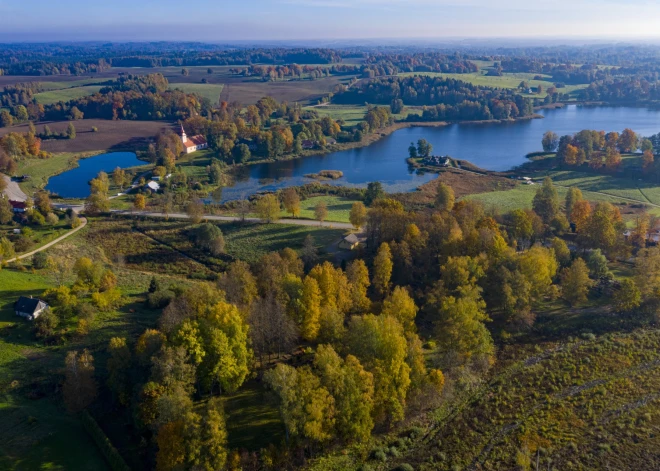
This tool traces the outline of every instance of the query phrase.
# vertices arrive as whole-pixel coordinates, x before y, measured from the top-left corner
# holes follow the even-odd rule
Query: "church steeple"
[[[187,141],[187,137],[184,129],[182,125],[181,126],[181,138],[184,143]]]

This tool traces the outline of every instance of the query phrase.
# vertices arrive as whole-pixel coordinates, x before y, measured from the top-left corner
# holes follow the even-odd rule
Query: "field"
[[[50,105],[61,101],[65,102],[91,95],[98,92],[103,87],[98,85],[88,85],[84,86],[42,92],[35,95],[37,102],[44,105]]]
[[[195,93],[210,100],[211,104],[215,105],[218,104],[221,93],[223,89],[224,85],[220,84],[200,83],[196,84],[192,83],[171,83],[169,89],[179,89],[187,93]]]
[[[320,117],[329,116],[336,120],[343,120],[346,126],[353,126],[364,120],[364,118],[368,110],[367,106],[361,105],[339,105],[327,104],[329,105],[315,106],[308,108],[317,112]],[[414,108],[405,108],[402,113],[393,115],[395,120],[403,120],[410,114],[421,114]]]
[[[331,222],[349,222],[349,215],[352,204],[357,200],[335,196],[316,196],[301,201],[301,209],[300,218],[311,219],[316,219],[314,212],[315,208],[320,202],[324,202],[326,204],[328,211],[328,216],[326,221]],[[282,211],[282,217],[290,217],[290,215]]]
[[[413,445],[403,458],[395,461],[411,463],[418,470],[483,469],[515,469],[524,462],[540,463],[539,469],[638,469],[656,469],[660,464],[656,455],[649,452],[658,446],[660,437],[656,432],[660,419],[657,413],[660,395],[660,383],[658,379],[660,330],[643,330],[628,334],[613,334],[596,338],[588,334],[557,344],[547,344],[527,353],[518,352],[520,360],[499,368],[496,375],[467,395],[455,411],[438,411],[429,433]],[[511,353],[505,350],[504,357]]]
[[[481,86],[512,89],[517,89],[522,81],[527,81],[532,88],[537,88],[540,84],[545,89],[555,85],[547,75],[548,80],[534,80],[533,78],[539,74],[521,73],[505,73],[501,76],[486,76],[484,70],[478,72],[466,74],[443,73],[427,72],[415,72],[400,74],[400,76],[412,76],[416,75],[433,76],[456,79],[476,85]],[[562,93],[572,94],[576,91],[587,87],[589,85],[586,84],[582,85],[570,85],[558,90]],[[546,96],[545,92],[539,95],[530,95],[523,92],[523,96],[538,97],[542,98]]]
[[[102,150],[133,150],[146,147],[148,140],[156,135],[161,131],[169,128],[171,123],[164,121],[143,121],[88,119],[74,121],[77,133],[76,139],[46,140],[42,142],[42,149],[49,152],[86,152]],[[40,123],[36,125],[37,131],[42,133],[44,125],[48,125],[52,131],[64,132],[68,125],[68,121]],[[0,128],[0,137],[10,132],[27,132],[27,125],[20,125],[7,128]],[[96,127],[99,132],[93,132],[91,127]]]

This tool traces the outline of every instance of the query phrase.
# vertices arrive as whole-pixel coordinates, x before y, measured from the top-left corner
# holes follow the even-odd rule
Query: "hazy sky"
[[[480,0],[104,0],[0,0],[0,41],[97,39],[104,40],[202,40],[213,41],[289,39],[414,38],[480,37],[631,38],[659,37],[660,0]]]

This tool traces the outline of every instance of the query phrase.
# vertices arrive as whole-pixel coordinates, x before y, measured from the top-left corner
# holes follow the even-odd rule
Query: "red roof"
[[[203,145],[207,143],[206,139],[201,135],[197,135],[187,139],[185,143],[187,144],[190,142],[196,146]]]
[[[26,203],[21,201],[17,201],[11,200],[9,202],[12,208],[15,209],[26,209],[27,207]]]

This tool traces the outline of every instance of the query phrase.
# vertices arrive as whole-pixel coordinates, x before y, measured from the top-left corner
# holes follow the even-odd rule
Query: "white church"
[[[181,127],[181,139],[184,146],[184,150],[186,154],[194,152],[198,150],[206,149],[209,145],[203,135],[198,135],[188,138],[182,125]]]

